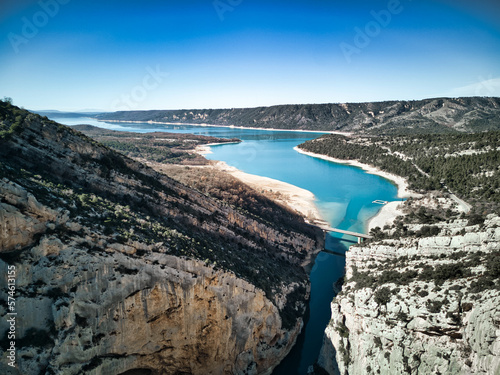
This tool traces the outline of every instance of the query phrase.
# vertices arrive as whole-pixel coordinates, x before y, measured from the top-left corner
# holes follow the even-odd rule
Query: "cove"
[[[143,133],[157,131],[198,134],[226,138],[240,138],[243,143],[211,146],[212,153],[205,156],[209,159],[222,161],[245,172],[283,181],[311,191],[317,199],[316,204],[324,219],[333,227],[363,233],[369,219],[379,211],[381,206],[372,202],[376,200],[392,201],[397,200],[397,187],[387,180],[379,176],[370,174],[356,167],[339,164],[298,153],[293,148],[297,145],[321,135],[317,133],[285,131],[273,131],[192,125],[176,125],[140,123],[107,123],[85,118],[54,118],[54,120],[67,125],[88,124],[114,130],[130,131]],[[272,375],[305,375],[309,366],[313,365],[317,358],[322,344],[324,330],[330,319],[330,304],[335,294],[332,286],[344,273],[345,260],[342,256],[357,239],[353,237],[335,234],[326,236],[326,249],[340,255],[324,252],[319,253],[310,274],[311,284],[311,296],[303,330],[291,352],[274,371]]]

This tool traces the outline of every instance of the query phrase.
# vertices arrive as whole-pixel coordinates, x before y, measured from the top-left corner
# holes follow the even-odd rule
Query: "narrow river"
[[[165,131],[180,133],[188,133],[227,138],[240,138],[243,143],[215,146],[211,147],[212,153],[205,156],[210,159],[223,161],[245,172],[277,179],[311,191],[317,199],[316,204],[323,217],[333,227],[364,233],[368,220],[377,213],[381,206],[372,202],[376,200],[392,201],[397,200],[397,188],[390,181],[375,175],[369,174],[358,168],[334,163],[297,153],[293,148],[304,141],[316,138],[321,135],[317,133],[261,130],[183,125],[129,124],[103,123],[91,119],[75,118],[54,118],[54,120],[67,125],[89,124],[109,129],[140,132]],[[311,285],[311,298],[303,332],[299,337],[296,345],[288,356],[274,371],[272,375],[305,375],[309,366],[316,362],[322,343],[324,330],[330,319],[330,303],[334,296],[333,284],[343,275],[345,262],[344,257],[325,252],[320,252],[310,273]],[[353,237],[336,234],[327,236],[325,249],[342,255],[355,240]]]

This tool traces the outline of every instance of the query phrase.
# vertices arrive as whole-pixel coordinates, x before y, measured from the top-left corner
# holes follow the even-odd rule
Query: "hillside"
[[[297,146],[302,150],[344,160],[358,160],[363,163],[375,166],[385,171],[404,177],[408,180],[411,189],[425,193],[432,190],[451,191],[475,206],[479,212],[493,212],[500,213],[500,131],[491,131],[470,134],[407,135],[391,136],[357,136],[347,137],[339,135],[325,135]]]
[[[363,132],[378,134],[407,133],[442,133],[459,131],[466,132],[500,129],[500,98],[489,98],[474,97],[470,98],[440,98],[415,101],[393,101],[362,103],[327,104],[283,105],[269,107],[189,110],[124,111],[97,115],[100,120],[145,122],[149,121],[179,123],[225,125],[264,128],[313,130],[330,131]]]
[[[498,374],[500,370],[499,302],[500,298],[500,186],[500,131],[491,131],[468,134],[358,135],[326,135],[297,146],[303,151],[349,161],[357,160],[407,179],[411,188],[421,194],[408,199],[397,208],[403,214],[391,224],[371,229],[373,238],[360,245],[351,246],[346,254],[346,274],[338,286],[341,290],[331,303],[331,321],[326,330],[321,354],[316,367],[317,374],[406,374]],[[463,204],[472,209],[467,214]],[[466,201],[460,203],[455,194]]]
[[[168,164],[206,165],[208,160],[192,151],[198,146],[212,143],[229,143],[242,142],[238,139],[231,139],[189,134],[170,133],[166,132],[136,133],[110,130],[104,129],[89,125],[77,125],[72,127],[102,144],[122,153],[131,158],[135,158],[145,163],[152,162]]]
[[[302,266],[322,245],[321,234],[295,214],[262,197],[249,203],[229,202],[203,194],[124,156],[72,129],[0,101],[0,268],[5,275],[10,265],[16,269],[15,309],[19,314],[16,328],[18,371],[12,371],[2,359],[2,373],[24,374],[137,373],[159,374],[164,373],[220,374],[269,371],[287,354],[301,328],[309,287],[307,275]],[[1,279],[0,337],[3,360],[7,357],[7,279]]]

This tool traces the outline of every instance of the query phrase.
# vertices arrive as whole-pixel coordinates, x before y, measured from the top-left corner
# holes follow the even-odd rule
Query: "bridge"
[[[357,237],[358,241],[360,244],[362,239],[369,239],[373,238],[373,236],[365,234],[335,228],[329,227],[322,222],[317,224],[317,226],[325,232],[334,232],[348,235],[352,236]]]

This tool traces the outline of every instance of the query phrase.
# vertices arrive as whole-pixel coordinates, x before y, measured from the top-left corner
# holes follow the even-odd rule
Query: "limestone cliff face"
[[[0,252],[5,251],[19,249],[31,243],[36,234],[43,233],[46,229],[46,223],[51,222],[56,223],[62,219],[62,214],[38,203],[34,196],[19,186],[11,183],[6,179],[0,181],[0,191],[2,191],[3,202],[0,202]]]
[[[331,374],[500,374],[500,285],[499,281],[500,231],[500,218],[491,215],[483,225],[467,226],[466,221],[439,224],[440,234],[435,237],[398,240],[387,240],[364,247],[351,247],[346,257],[346,281],[341,292],[331,304],[332,318],[326,330],[319,364]]]
[[[302,264],[323,246],[318,233],[297,218],[297,226],[290,230],[195,191],[116,153],[65,127],[17,109],[25,118],[15,132],[0,140],[0,273],[5,274],[9,265],[16,268],[16,310],[18,314],[16,329],[17,366],[15,370],[6,366],[7,310],[6,278],[0,278],[0,372],[26,375],[37,374],[268,374],[288,352],[300,331],[309,293],[309,283]],[[0,120],[9,122],[8,109],[0,101]]]
[[[59,374],[98,373],[118,374],[133,369],[143,369],[144,373],[159,374],[187,373],[194,374],[247,374],[268,373],[287,352],[293,343],[300,328],[300,321],[290,330],[283,329],[278,309],[258,288],[228,272],[217,271],[200,261],[183,259],[165,254],[166,249],[159,245],[107,243],[107,238],[93,234],[91,229],[69,222],[67,218],[59,222],[71,240],[62,242],[60,235],[45,234],[15,259],[10,258],[0,262],[0,271],[6,275],[8,263],[16,265],[17,287],[22,293],[17,300],[18,324],[16,328],[18,337],[36,341],[35,345],[26,345],[18,350],[19,374],[37,374],[44,370]],[[22,188],[4,182],[3,186],[22,193]],[[11,209],[7,216],[22,216],[20,210]],[[145,254],[139,258],[134,256],[139,250]],[[28,224],[32,222],[31,216],[23,219]],[[2,318],[3,331],[8,327]],[[0,315],[4,316],[6,312],[2,307]],[[6,285],[2,279],[1,284],[5,291]]]

